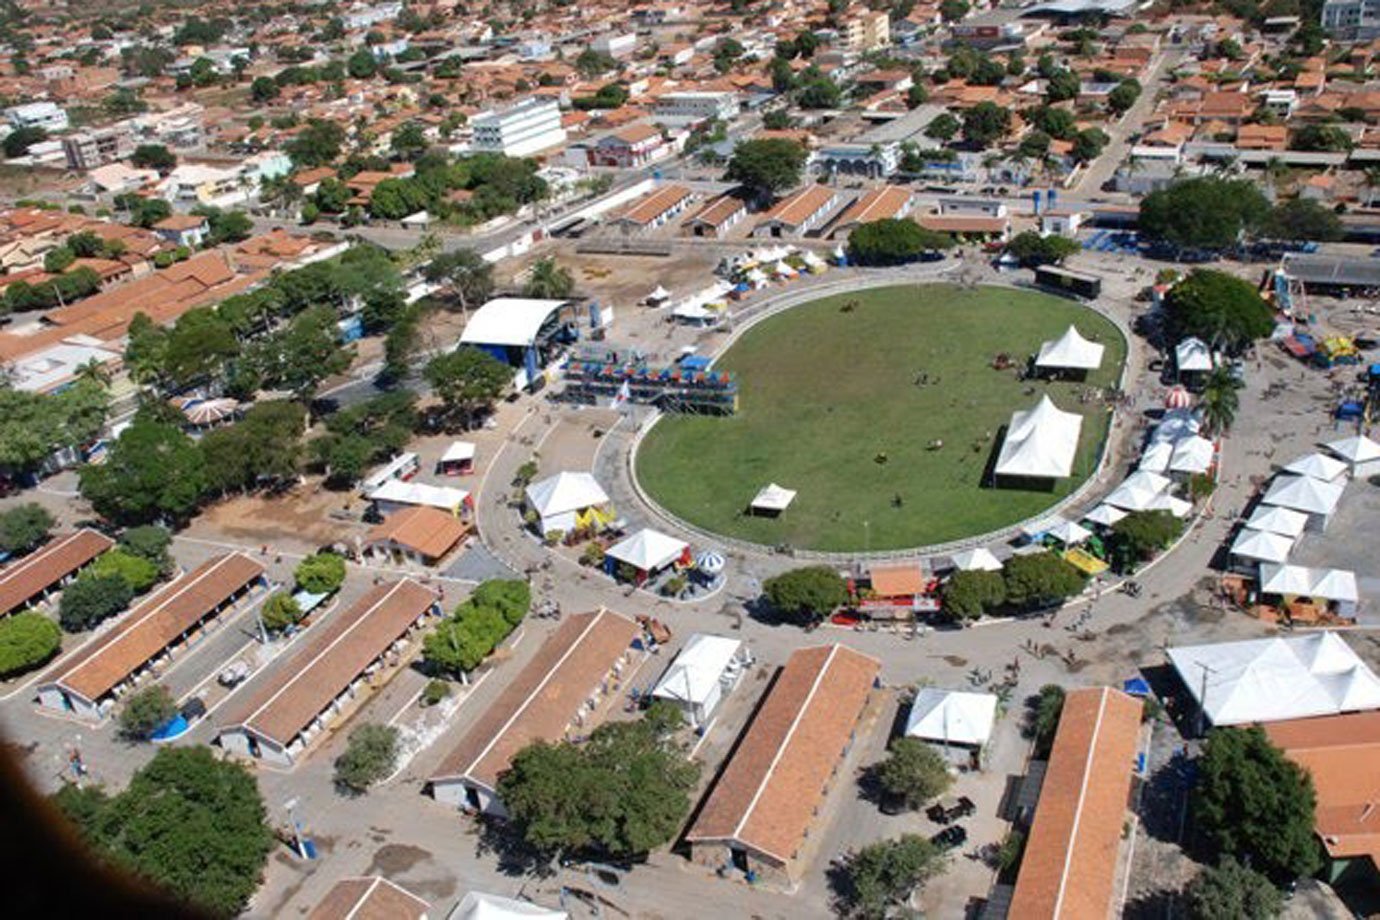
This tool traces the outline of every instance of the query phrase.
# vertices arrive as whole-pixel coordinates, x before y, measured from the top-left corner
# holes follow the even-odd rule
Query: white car
[[[232,687],[245,680],[250,675],[250,667],[245,661],[235,661],[224,669],[218,676],[218,682],[225,687]]]

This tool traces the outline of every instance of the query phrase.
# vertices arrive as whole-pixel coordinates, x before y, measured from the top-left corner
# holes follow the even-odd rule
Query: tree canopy
[[[942,609],[947,616],[959,620],[975,619],[1000,606],[1006,599],[1006,587],[1002,573],[978,570],[965,570],[954,573],[944,584],[942,591]]]
[[[751,194],[760,200],[770,199],[798,185],[808,156],[804,147],[794,141],[777,138],[743,141],[735,147],[725,175],[726,180],[741,182]]]
[[[149,739],[155,731],[170,721],[178,712],[177,705],[170,692],[162,685],[152,684],[130,694],[125,700],[119,715],[120,734],[127,739],[141,741]]]
[[[1007,603],[1018,609],[1029,609],[1060,601],[1081,591],[1085,583],[1082,573],[1056,553],[1042,552],[1026,555],[1014,556],[1005,563],[1003,569]]]
[[[63,589],[59,606],[59,621],[63,629],[71,633],[89,629],[128,606],[134,596],[133,587],[120,575],[103,575],[83,574]]]
[[[39,394],[15,389],[0,382],[0,467],[20,471],[33,471],[59,449],[84,447],[97,437],[106,419],[109,397],[104,387],[97,381],[81,378],[68,387],[56,394]]]
[[[1320,845],[1314,835],[1316,796],[1310,775],[1273,745],[1261,727],[1212,729],[1198,761],[1199,780],[1192,794],[1192,810],[1199,833],[1216,852],[1224,856],[1249,855],[1253,867],[1277,880],[1286,881],[1312,873],[1321,865]]]
[[[914,261],[925,253],[951,247],[954,241],[949,235],[922,228],[912,220],[887,218],[863,224],[852,231],[848,240],[849,259],[856,264],[877,266],[896,265]]]
[[[142,524],[164,519],[178,521],[186,520],[197,508],[206,488],[206,467],[202,452],[179,428],[140,412],[109,449],[105,464],[83,466],[79,472],[80,491],[102,517],[121,523]]]
[[[463,248],[439,254],[421,270],[423,275],[428,282],[447,284],[462,310],[468,311],[481,305],[491,297],[494,287],[492,264],[485,260],[473,249]]]
[[[423,656],[428,667],[438,673],[458,677],[477,668],[502,640],[507,637],[528,612],[531,601],[530,588],[527,582],[519,580],[492,580],[483,583],[423,640]]]
[[[0,678],[8,678],[31,670],[49,661],[59,650],[61,642],[61,631],[56,623],[42,614],[32,611],[22,611],[0,619]]]
[[[1130,512],[1112,526],[1113,555],[1124,554],[1128,560],[1134,563],[1147,561],[1170,545],[1182,530],[1181,522],[1166,510]]]
[[[314,594],[325,594],[335,591],[343,584],[346,574],[345,560],[338,555],[331,553],[318,553],[302,560],[297,566],[294,573],[297,584],[304,590]]]
[[[909,808],[917,808],[948,791],[953,779],[943,758],[934,747],[917,738],[903,736],[895,739],[889,745],[887,757],[876,765],[875,774],[878,783],[885,792],[903,798]]]
[[[921,835],[906,834],[893,840],[878,841],[855,852],[847,859],[838,882],[838,908],[841,916],[863,920],[881,920],[894,915],[895,910],[906,903],[914,890],[939,873],[946,863],[946,856],[938,846]]]
[[[433,358],[424,369],[424,377],[441,400],[446,417],[467,426],[471,425],[479,414],[489,408],[513,381],[513,370],[482,349],[466,346]]]
[[[15,556],[23,555],[33,550],[46,540],[55,523],[51,514],[42,506],[36,503],[29,502],[0,511],[0,551]]]
[[[1185,890],[1191,920],[1273,920],[1281,914],[1283,907],[1283,896],[1267,877],[1239,862],[1233,856],[1225,856],[1217,866],[1209,866],[1198,873]]]
[[[777,613],[805,625],[816,623],[848,600],[846,584],[831,566],[817,565],[794,569],[768,579],[763,585],[763,594]]]
[[[1077,253],[1081,248],[1077,241],[1055,234],[1045,236],[1034,230],[1027,230],[1018,234],[1007,243],[1007,251],[1017,258],[1022,266],[1031,267],[1047,264],[1056,264]]]
[[[1005,136],[1011,128],[1011,111],[990,101],[979,102],[963,114],[962,129],[965,140],[980,148],[988,147]]]
[[[1282,240],[1330,242],[1343,239],[1344,227],[1337,213],[1313,199],[1295,198],[1278,204],[1272,209],[1262,228],[1263,235]]]
[[[1268,336],[1273,330],[1273,316],[1269,306],[1259,295],[1251,284],[1228,273],[1207,269],[1195,269],[1171,288],[1165,300],[1166,315],[1171,332],[1178,338],[1196,336],[1214,348],[1223,348],[1234,353],[1242,351],[1254,340]]]
[[[372,786],[386,778],[393,772],[399,751],[399,730],[393,726],[366,722],[354,728],[349,735],[346,749],[334,762],[336,784],[354,794],[363,794]]]
[[[1160,240],[1179,248],[1221,250],[1236,245],[1243,235],[1260,226],[1270,211],[1268,202],[1253,182],[1246,180],[1228,180],[1215,177],[1199,177],[1176,182],[1166,188],[1152,192],[1140,204],[1139,229],[1147,238]]]

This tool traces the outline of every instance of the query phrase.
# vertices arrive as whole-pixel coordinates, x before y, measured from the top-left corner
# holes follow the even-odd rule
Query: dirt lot
[[[501,286],[512,283],[539,258],[551,256],[561,265],[571,271],[579,291],[604,304],[623,310],[630,310],[659,284],[673,292],[684,293],[706,287],[712,280],[712,273],[719,256],[712,252],[677,252],[674,257],[575,255],[574,243],[560,242],[553,247],[544,247],[538,252],[508,264],[499,270],[496,279]]]

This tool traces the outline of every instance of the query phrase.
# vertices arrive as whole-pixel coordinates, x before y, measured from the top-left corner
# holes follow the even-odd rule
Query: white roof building
[[[1063,478],[1070,475],[1077,450],[1083,418],[1080,414],[1059,410],[1048,396],[1043,396],[1034,408],[1013,413],[995,467],[996,475],[1032,478]]]
[[[399,479],[389,479],[366,494],[369,500],[385,506],[429,506],[453,513],[457,512],[467,500],[470,494],[467,490],[451,487],[433,485]]]
[[[952,745],[982,747],[989,740],[995,720],[998,700],[994,694],[924,688],[918,691],[910,710],[905,730],[905,736]]]
[[[1075,326],[1071,325],[1059,339],[1043,342],[1035,362],[1037,367],[1059,369],[1089,370],[1099,368],[1106,347],[1101,344],[1089,341],[1081,336]]]
[[[575,529],[577,515],[587,509],[609,504],[609,497],[591,473],[564,471],[528,486],[526,496],[530,505],[538,513],[543,534],[556,530],[567,531]]]
[[[520,298],[498,298],[487,302],[472,314],[460,338],[460,344],[526,347],[534,345],[541,330],[550,318],[570,301]]]
[[[653,689],[652,696],[673,703],[683,710],[690,724],[696,727],[702,726],[711,718],[723,694],[737,682],[747,658],[742,641],[726,637],[698,633],[691,636],[683,649]]]
[[[476,455],[476,446],[473,442],[461,441],[455,441],[445,451],[441,459],[442,464],[472,461]]]
[[[86,336],[76,336],[17,359],[7,367],[11,384],[15,389],[37,393],[52,392],[75,380],[83,366],[93,362],[98,366],[106,367],[118,364],[122,358],[121,352],[102,347],[103,342]]]
[[[1184,684],[1215,726],[1286,720],[1380,708],[1380,680],[1341,637],[1329,631],[1300,636],[1170,648],[1166,654]]]
[[[568,920],[569,914],[565,911],[550,909],[532,903],[480,892],[470,891],[466,895],[449,915],[447,920]]]
[[[687,551],[688,543],[647,527],[611,547],[605,552],[609,557],[625,563],[642,572],[653,572],[668,566]]]
[[[1175,349],[1176,365],[1180,372],[1190,372],[1211,371],[1214,365],[1211,351],[1206,343],[1195,337],[1191,337],[1179,342]]]

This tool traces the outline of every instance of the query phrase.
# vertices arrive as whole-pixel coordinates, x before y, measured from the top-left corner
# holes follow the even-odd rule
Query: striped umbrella
[[[1185,387],[1180,385],[1172,387],[1166,394],[1164,401],[1164,407],[1167,409],[1183,409],[1190,408],[1193,403],[1193,397]]]
[[[712,551],[704,551],[696,558],[696,565],[698,569],[708,575],[716,575],[723,571],[727,560],[720,554]]]

